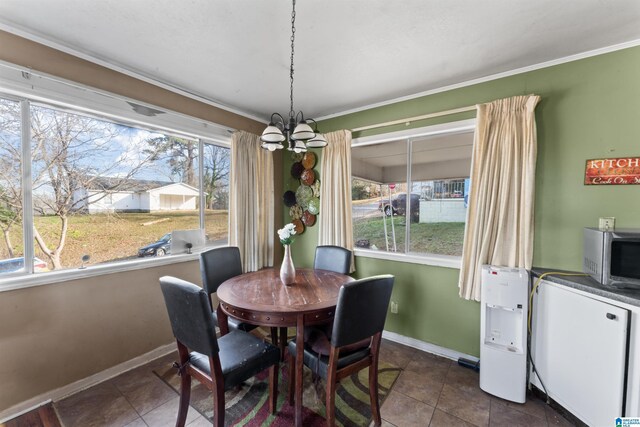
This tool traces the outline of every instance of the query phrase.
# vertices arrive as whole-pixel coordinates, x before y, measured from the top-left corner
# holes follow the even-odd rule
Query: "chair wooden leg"
[[[278,328],[276,327],[271,327],[270,330],[272,344],[277,347],[279,347],[278,340]]]
[[[289,380],[288,389],[288,401],[290,405],[294,404],[295,377],[295,358],[291,355],[287,356],[288,363],[288,382]]]
[[[335,397],[338,379],[337,376],[337,363],[339,356],[339,349],[331,345],[330,355],[329,353],[328,369],[326,381],[326,421],[328,427],[335,427]]]
[[[326,417],[327,427],[335,427],[335,396],[337,385],[335,379],[330,382],[327,378],[326,391]]]
[[[213,426],[218,427],[224,427],[225,409],[225,400],[224,391],[216,391],[214,388],[213,395]]]
[[[375,426],[381,426],[381,419],[378,388],[378,373],[379,351],[381,343],[381,332],[373,336],[371,347],[371,364],[369,367],[369,389],[371,404],[372,415]]]
[[[179,356],[179,366],[182,366],[179,370],[181,377],[180,395],[178,416],[176,422],[176,427],[182,427],[185,425],[187,414],[189,407],[191,387],[191,378],[189,362],[190,356],[187,347],[183,345],[180,341],[176,340]]]
[[[278,378],[279,364],[270,367],[269,372],[269,408],[271,415],[276,413],[278,393]]]
[[[181,377],[181,384],[180,393],[179,410],[178,415],[176,423],[176,427],[184,427],[186,420],[187,414],[189,407],[191,387],[191,375],[185,371]]]
[[[379,404],[378,383],[378,368],[377,363],[372,363],[369,367],[369,389],[371,404],[371,408],[373,420],[376,426],[381,426],[381,417]]]
[[[223,376],[219,357],[209,357],[211,375],[210,382],[207,386],[212,391],[213,405],[213,425],[216,427],[224,427],[225,411],[225,389]]]

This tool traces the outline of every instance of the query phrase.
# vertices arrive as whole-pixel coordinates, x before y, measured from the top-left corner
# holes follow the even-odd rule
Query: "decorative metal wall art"
[[[317,162],[317,158],[314,152],[292,154],[293,163],[291,169],[291,177],[296,180],[298,185],[294,192],[290,190],[285,192],[283,196],[283,201],[285,206],[289,207],[289,214],[292,222],[296,228],[296,234],[300,234],[304,232],[305,228],[313,226],[316,222],[316,217],[319,213],[320,207],[320,181],[317,177],[317,172],[313,169]]]

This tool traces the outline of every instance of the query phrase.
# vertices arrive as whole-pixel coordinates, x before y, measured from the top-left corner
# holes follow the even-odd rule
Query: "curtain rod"
[[[408,123],[415,121],[438,117],[477,110],[475,105],[448,110],[402,119],[387,122],[355,128],[350,131],[355,132],[390,126],[399,124]]]

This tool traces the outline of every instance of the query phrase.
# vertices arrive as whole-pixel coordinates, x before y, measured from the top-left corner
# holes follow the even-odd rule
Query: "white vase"
[[[291,285],[295,283],[296,275],[295,268],[291,256],[290,245],[284,245],[285,253],[284,251],[284,256],[280,271],[280,278],[283,284],[287,285]]]

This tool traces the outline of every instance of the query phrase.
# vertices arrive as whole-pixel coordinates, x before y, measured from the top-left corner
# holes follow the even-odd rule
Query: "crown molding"
[[[9,23],[0,19],[0,29],[32,41],[77,57],[131,77],[154,85],[189,98],[259,122],[266,122],[265,118],[256,116],[241,110],[223,104],[215,100],[208,98],[139,71],[111,61],[91,53],[70,47],[59,41],[47,38],[34,32]],[[580,60],[633,47],[640,46],[640,39],[629,41],[584,52],[487,76],[420,92],[413,94],[349,109],[318,117],[317,121],[325,120],[414,99],[426,96],[449,91],[524,73]]]
[[[630,41],[626,42],[592,50],[524,67],[458,83],[420,92],[414,94],[379,102],[318,117],[317,121],[325,120],[389,105],[422,97],[449,91],[499,79],[555,66],[613,52],[633,47],[640,46],[640,39]]]
[[[169,91],[206,104],[223,110],[262,123],[267,121],[264,117],[259,117],[195,93],[188,90],[129,67],[80,49],[72,48],[58,40],[47,38],[42,35],[36,33],[25,29],[14,24],[10,24],[0,18],[0,30],[10,33],[31,41],[76,57],[128,76],[145,82]]]

